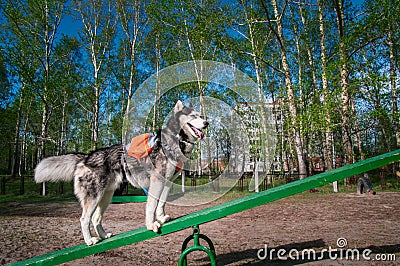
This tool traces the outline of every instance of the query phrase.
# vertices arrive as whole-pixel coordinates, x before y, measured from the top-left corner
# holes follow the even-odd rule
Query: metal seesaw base
[[[211,240],[206,236],[202,234],[200,234],[200,230],[198,225],[194,225],[196,226],[193,226],[193,234],[186,238],[182,245],[182,253],[178,262],[178,266],[186,266],[187,264],[187,258],[186,258],[189,253],[196,251],[201,251],[206,253],[210,259],[210,261],[212,266],[216,266],[216,255],[214,246]],[[208,246],[209,247],[207,247],[200,245],[200,239],[202,239],[207,242]],[[194,243],[193,246],[187,247],[192,238]]]

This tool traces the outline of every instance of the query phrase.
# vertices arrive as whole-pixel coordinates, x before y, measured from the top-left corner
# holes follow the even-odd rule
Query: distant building
[[[277,128],[280,128],[281,121],[279,116],[275,115],[274,110],[279,107],[279,103],[266,103],[263,105],[260,103],[240,102],[233,108],[243,119],[248,135],[250,143],[250,153],[246,159],[247,162],[244,167],[244,172],[254,172],[256,167],[258,172],[268,172],[280,169],[279,157],[275,158],[275,153],[277,138]],[[236,159],[244,159],[240,157]]]

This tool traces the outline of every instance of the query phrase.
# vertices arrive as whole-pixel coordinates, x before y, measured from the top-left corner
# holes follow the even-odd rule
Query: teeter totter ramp
[[[194,233],[185,240],[182,249],[183,251],[179,261],[179,265],[186,265],[186,255],[193,251],[205,251],[210,258],[212,265],[216,265],[216,259],[214,247],[210,239],[199,233],[198,225],[223,218],[227,216],[271,202],[314,188],[355,175],[363,173],[400,160],[400,149],[336,169],[273,188],[228,202],[205,209],[177,218],[163,225],[160,230],[160,233],[155,233],[144,228],[141,228],[116,235],[97,244],[92,246],[88,246],[83,244],[42,255],[33,258],[18,262],[11,265],[50,265],[59,264],[117,248],[175,232],[191,227],[194,227]],[[201,246],[198,239],[202,239],[207,242],[208,247]],[[194,241],[194,246],[186,247],[192,238]]]

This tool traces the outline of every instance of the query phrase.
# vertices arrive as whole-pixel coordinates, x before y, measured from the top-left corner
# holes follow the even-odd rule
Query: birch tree
[[[273,31],[278,42],[281,56],[281,61],[285,84],[286,88],[287,98],[289,109],[292,130],[299,169],[300,178],[304,178],[307,174],[307,170],[304,155],[303,145],[300,132],[300,127],[297,126],[298,122],[298,118],[296,102],[289,63],[288,61],[285,40],[282,23],[283,14],[284,13],[280,14],[276,0],[271,1],[273,12],[273,17],[270,16],[268,8],[262,0],[263,8],[266,14],[268,19],[268,23],[272,31]],[[276,29],[273,25],[273,22],[276,26]]]
[[[37,63],[37,69],[35,74],[32,73],[25,81],[36,83],[37,92],[42,102],[42,116],[40,128],[38,155],[39,160],[45,155],[45,146],[47,135],[47,128],[51,113],[50,111],[52,96],[55,92],[51,85],[51,81],[54,76],[54,72],[51,66],[54,62],[53,57],[53,51],[55,44],[55,38],[63,13],[65,1],[49,0],[43,0],[41,1],[28,1],[27,3],[20,1],[9,1],[6,14],[11,26],[11,29],[15,35],[26,48],[22,51]],[[32,75],[38,75],[36,78]],[[41,84],[37,84],[39,80]]]
[[[372,34],[376,35],[368,38],[368,39],[375,38],[382,38],[382,43],[384,47],[383,51],[387,52],[383,56],[387,58],[389,71],[388,75],[391,95],[391,120],[395,134],[395,145],[398,149],[400,146],[400,118],[398,102],[399,101],[398,88],[399,55],[398,40],[399,40],[398,31],[400,24],[400,20],[398,15],[400,11],[400,4],[398,1],[380,0],[371,1],[366,4],[367,11],[369,15],[366,22],[366,29],[367,28],[372,30],[364,32],[368,35]]]
[[[126,95],[121,102],[124,116],[126,118],[131,107],[131,102],[135,87],[137,84],[137,80],[139,80],[137,67],[138,65],[137,59],[140,46],[143,42],[143,38],[145,37],[145,29],[148,19],[146,13],[146,1],[140,0],[131,1],[121,0],[117,0],[117,11],[122,29],[124,34],[120,41],[122,45],[126,45],[126,47],[119,51],[126,51],[122,53],[123,57],[122,61],[124,68],[122,71],[122,78],[119,80],[122,85],[123,95]],[[127,137],[126,135],[122,137],[124,141]],[[126,103],[124,100],[126,97]]]
[[[64,10],[64,1],[52,0],[43,0],[41,1],[7,1],[5,4],[5,13],[11,33],[13,42],[9,44],[10,48],[9,52],[16,52],[15,48],[20,49],[16,61],[20,60],[16,69],[16,76],[19,80],[21,85],[17,120],[15,129],[14,148],[14,161],[13,174],[15,174],[17,164],[20,170],[25,161],[26,145],[26,129],[29,113],[27,113],[23,124],[22,108],[26,95],[30,94],[25,92],[33,89],[40,100],[38,103],[41,110],[40,130],[36,137],[38,141],[37,160],[42,159],[45,155],[45,144],[49,140],[48,131],[48,125],[51,118],[54,105],[56,91],[53,82],[56,73],[52,67],[54,63],[54,51],[56,35]],[[24,178],[19,170],[21,178],[21,185],[20,192],[24,193]],[[45,185],[43,185],[43,193],[45,193]],[[19,161],[18,154],[22,154]],[[24,132],[20,133],[21,126]],[[17,146],[21,143],[21,149]],[[22,135],[21,141],[19,138]]]
[[[345,164],[351,164],[353,161],[353,153],[351,135],[351,119],[352,115],[351,108],[351,101],[353,100],[351,95],[349,81],[349,70],[346,45],[345,36],[346,38],[346,28],[344,11],[343,0],[334,0],[334,8],[336,15],[338,33],[339,47],[339,66],[340,76],[341,98],[341,113],[342,121],[341,125],[342,129],[342,140],[344,148],[344,160]]]
[[[389,76],[390,76],[391,99],[392,103],[392,122],[394,127],[395,133],[396,143],[396,147],[400,149],[400,121],[399,123],[400,117],[398,104],[397,81],[397,73],[396,69],[398,68],[396,65],[396,61],[395,55],[398,51],[395,46],[394,31],[396,27],[398,30],[398,26],[390,25],[388,31],[388,35],[387,44],[389,48],[389,52],[390,72]]]
[[[257,12],[255,6],[251,3],[246,3],[246,1],[240,1],[242,11],[243,22],[236,18],[234,23],[237,25],[234,29],[240,36],[242,36],[245,42],[235,49],[237,49],[249,57],[249,62],[252,66],[257,86],[257,94],[252,101],[250,108],[257,113],[257,117],[260,118],[257,125],[256,135],[253,140],[252,147],[254,163],[255,191],[258,192],[258,184],[259,186],[258,173],[259,169],[268,169],[270,165],[266,165],[270,162],[268,156],[272,154],[275,147],[269,147],[268,145],[267,137],[269,137],[268,126],[269,121],[268,119],[267,102],[264,90],[263,69],[262,71],[265,46],[271,40],[270,36],[271,32],[257,16]],[[255,127],[254,125],[250,125],[250,127]],[[259,167],[263,163],[263,167]]]
[[[107,65],[110,61],[110,52],[115,35],[117,20],[117,16],[115,10],[115,1],[101,0],[77,1],[74,0],[73,3],[76,8],[83,25],[83,30],[81,36],[83,45],[88,54],[91,65],[91,73],[88,73],[89,76],[88,85],[92,95],[92,100],[91,105],[87,110],[91,113],[92,119],[92,149],[97,149],[99,142],[99,128],[100,106],[100,99],[107,85]],[[85,102],[80,104],[84,106]]]
[[[318,0],[318,17],[320,38],[321,68],[321,77],[324,112],[325,121],[324,144],[324,154],[326,170],[333,170],[333,137],[331,128],[332,126],[330,110],[331,111],[329,104],[330,103],[329,96],[330,95],[328,86],[327,65],[327,49],[326,45],[325,20],[324,15],[323,0]]]

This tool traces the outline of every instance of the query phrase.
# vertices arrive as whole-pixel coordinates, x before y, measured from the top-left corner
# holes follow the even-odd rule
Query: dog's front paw
[[[99,241],[100,243],[100,239],[96,237],[91,237],[90,239],[86,240],[85,241],[88,246],[90,246],[98,243]]]
[[[159,222],[157,221],[154,222],[150,224],[147,224],[147,229],[156,233],[158,233],[159,230],[161,226]]]
[[[171,217],[168,215],[162,215],[164,216],[157,217],[157,220],[162,224],[163,224],[171,220]]]
[[[106,232],[104,236],[102,236],[103,239],[107,239],[111,237],[113,234],[110,232],[107,233]]]

